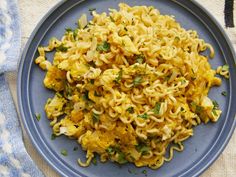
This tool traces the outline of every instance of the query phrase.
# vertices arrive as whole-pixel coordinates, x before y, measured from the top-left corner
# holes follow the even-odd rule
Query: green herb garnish
[[[78,147],[76,145],[73,149],[73,151],[77,151],[78,149]]]
[[[213,110],[214,109],[218,109],[219,107],[219,103],[218,105],[217,101],[213,100],[212,102],[214,106]]]
[[[227,96],[227,92],[226,91],[222,91],[221,93],[223,96]]]
[[[139,115],[137,116],[143,119],[147,119],[148,118],[148,114],[146,113],[145,113],[141,115]]]
[[[150,148],[144,144],[142,143],[139,144],[135,146],[135,147],[138,152],[141,152],[142,155],[149,153],[147,152],[150,151]]]
[[[133,81],[133,83],[134,87],[135,87],[141,84],[142,82],[142,77],[140,76],[136,76]]]
[[[110,18],[111,22],[115,22],[115,19],[114,21],[113,17],[110,16]]]
[[[144,55],[136,55],[135,59],[136,61],[136,63],[142,64],[143,63],[145,58]]]
[[[68,154],[67,150],[66,149],[62,149],[61,152],[61,153],[63,156],[67,156]]]
[[[156,104],[152,111],[153,111],[155,115],[158,115],[160,111],[161,105],[161,103],[159,102],[157,103]]]
[[[121,80],[122,78],[123,70],[121,69],[118,73],[118,74],[114,81],[118,84]]]
[[[35,118],[36,116],[37,121],[40,121],[41,117],[41,114],[37,113],[35,113]]]
[[[108,154],[112,154],[114,151],[115,150],[111,147],[108,147],[106,150],[106,151]]]
[[[99,118],[100,118],[99,114],[93,113],[92,118],[94,123],[95,123],[99,122]]]
[[[215,110],[213,107],[212,112],[215,116],[219,116],[218,115],[216,111],[216,108]]]
[[[75,29],[73,33],[74,40],[75,38],[76,40],[76,38],[78,34],[78,29]]]
[[[51,135],[51,140],[55,140],[57,136],[53,133]]]
[[[64,46],[62,43],[60,46],[56,47],[56,51],[67,52],[67,51],[69,48]]]
[[[145,170],[142,171],[143,174],[147,174],[147,171]]]
[[[181,83],[182,85],[186,83],[186,80],[181,80]]]
[[[203,109],[203,107],[198,105],[196,105],[195,113],[196,112],[197,113],[201,113],[201,112]]]
[[[131,114],[135,113],[134,112],[134,108],[132,107],[130,107],[125,110]]]
[[[92,162],[96,167],[97,163],[97,160],[95,156],[92,161]]]
[[[118,155],[118,163],[123,164],[127,163],[128,162],[125,157],[125,154],[123,152],[119,152]]]
[[[70,33],[68,32],[72,32],[74,31],[70,28],[66,28],[66,30],[65,28],[66,32]]]
[[[102,42],[104,43],[98,44],[98,45],[96,49],[97,51],[104,52],[108,52],[110,49],[110,44],[106,41]]]

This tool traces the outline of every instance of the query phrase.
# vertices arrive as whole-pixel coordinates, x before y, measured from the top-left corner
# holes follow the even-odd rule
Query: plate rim
[[[34,147],[37,151],[50,166],[58,173],[64,176],[69,175],[63,171],[55,165],[53,161],[44,154],[42,150],[33,136],[27,123],[23,104],[21,92],[22,92],[21,85],[22,76],[24,63],[25,62],[27,53],[30,46],[34,39],[34,37],[43,24],[44,24],[50,15],[54,13],[57,9],[65,3],[68,2],[64,0],[61,0],[53,6],[41,19],[37,24],[30,36],[22,52],[21,58],[18,62],[17,81],[17,98],[18,104],[17,104],[19,112],[19,116],[23,123],[25,129]],[[231,138],[233,134],[236,127],[236,113],[233,118],[233,123],[230,128],[231,128],[222,144],[217,150],[214,156],[210,156],[207,160],[208,160],[206,165],[201,167],[197,171],[195,170],[200,167],[198,163],[185,171],[183,175],[188,175],[189,172],[196,172],[190,175],[197,176],[201,174],[212,165],[223,151]],[[191,3],[195,6],[203,11],[211,20],[227,43],[226,45],[228,46],[231,53],[233,57],[233,62],[236,63],[236,54],[232,44],[226,32],[213,15],[203,6],[198,2],[196,0],[192,0]],[[169,0],[180,5],[185,8],[181,3],[181,1],[173,0]],[[78,5],[87,0],[80,0],[76,1],[76,5]],[[217,137],[217,142],[223,131],[224,128],[222,130]],[[229,99],[229,105],[231,106],[232,102],[231,97]],[[205,153],[201,159],[202,160],[209,153]],[[228,118],[231,119],[231,117],[227,116],[230,110],[229,108],[226,117],[230,117]],[[198,16],[197,16],[191,11],[196,17],[200,20]],[[229,82],[230,87],[231,89],[231,82]],[[223,126],[225,128],[226,121]],[[214,149],[214,145],[213,147],[210,149]],[[86,176],[82,174],[78,174],[81,175]],[[208,151],[211,152],[211,150]]]

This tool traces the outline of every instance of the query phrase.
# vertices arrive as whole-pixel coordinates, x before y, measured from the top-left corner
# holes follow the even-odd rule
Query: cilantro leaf
[[[141,115],[139,115],[137,116],[143,119],[147,119],[148,118],[148,114],[146,113],[145,113]]]
[[[135,56],[136,63],[142,64],[145,58],[144,55],[136,55],[136,58]]]
[[[95,156],[92,161],[92,162],[96,167],[97,163],[97,160]]]
[[[67,52],[67,51],[69,48],[64,46],[62,43],[60,46],[56,47],[56,51]]]
[[[118,75],[115,79],[114,81],[118,84],[121,80],[122,78],[123,72],[122,68],[118,73]]]
[[[133,81],[133,83],[134,87],[135,87],[141,84],[142,82],[142,77],[138,75],[138,76],[135,77]]]
[[[221,93],[223,96],[227,96],[227,92],[226,91],[222,91]]]
[[[219,103],[218,105],[217,101],[213,100],[212,102],[214,106],[214,109],[218,109],[219,107]]]
[[[70,28],[66,28],[66,30],[65,28],[66,32],[70,33],[68,32],[72,32],[74,31]]]
[[[108,52],[110,49],[110,44],[106,41],[105,41],[102,43],[97,45],[97,46],[96,50],[102,52]]]
[[[160,111],[161,105],[161,103],[159,102],[157,103],[156,104],[152,111],[153,111],[155,115],[158,115]]]
[[[149,147],[142,143],[139,144],[135,146],[136,150],[142,154],[146,154],[149,150],[150,152],[150,147]]]
[[[67,150],[66,149],[62,149],[61,152],[61,153],[63,156],[67,156],[68,154]]]
[[[125,110],[131,114],[135,113],[134,112],[134,108],[132,107],[130,107]]]
[[[37,121],[40,121],[41,117],[41,114],[37,113],[35,113],[35,118],[36,116]]]
[[[55,140],[57,136],[53,133],[51,135],[51,140]]]
[[[95,123],[99,122],[99,118],[100,118],[99,114],[93,113],[92,118],[94,123]]]
[[[124,153],[123,152],[119,152],[118,155],[118,163],[123,164],[127,163],[128,162],[125,157],[126,157]]]
[[[77,151],[78,149],[78,147],[76,145],[73,149],[73,151]]]

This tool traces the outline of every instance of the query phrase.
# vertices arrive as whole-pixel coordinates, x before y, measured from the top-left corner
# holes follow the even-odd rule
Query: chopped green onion
[[[112,154],[114,151],[115,150],[111,147],[108,147],[106,150],[106,151],[108,154]]]
[[[77,151],[78,149],[78,147],[76,145],[73,149],[73,151]]]
[[[74,40],[77,36],[78,34],[78,29],[75,29],[73,33]]]
[[[60,46],[56,47],[56,51],[67,52],[67,51],[69,48],[64,46],[62,43]]]
[[[97,45],[97,46],[96,50],[102,52],[108,52],[110,49],[110,44],[106,41],[105,41],[102,43]]]
[[[95,156],[92,161],[92,162],[96,167],[97,163],[97,160]]]
[[[195,112],[197,113],[201,113],[201,112],[203,108],[204,107],[202,107],[198,105],[196,105],[196,109]]]
[[[186,83],[186,80],[181,80],[181,83],[182,85]]]
[[[55,140],[57,136],[53,133],[51,135],[51,140]]]
[[[72,32],[74,31],[70,28],[66,28],[66,30],[65,28],[66,32],[70,33],[68,32]]]
[[[139,144],[135,146],[136,150],[142,154],[146,154],[149,150],[150,152],[150,148],[144,144],[142,143],[140,144]]]
[[[136,58],[135,59],[137,63],[142,64],[145,58],[144,55],[136,55]]]
[[[142,82],[142,77],[140,76],[136,76],[133,81],[133,83],[134,87],[135,87],[141,84]]]
[[[125,157],[125,154],[123,152],[119,152],[118,155],[118,163],[123,164],[127,163],[128,162]]]
[[[123,70],[122,69],[118,72],[118,76],[116,77],[114,81],[118,84],[121,80],[122,78]]]
[[[66,149],[62,149],[61,152],[61,153],[63,156],[67,156],[68,154],[67,150]]]
[[[225,91],[224,91],[220,93],[224,96],[227,96],[227,92]]]
[[[143,119],[147,119],[148,118],[148,114],[146,113],[145,113],[141,115],[139,115],[137,116]]]
[[[216,108],[215,110],[213,107],[212,112],[215,116],[219,116],[218,115],[216,111]]]
[[[132,107],[130,107],[125,110],[131,114],[135,113],[134,112],[134,108]]]
[[[214,109],[218,109],[219,108],[219,104],[214,100],[212,102],[214,106]]]
[[[36,112],[35,116],[38,122],[39,120],[40,122],[41,116],[41,114],[37,113]]]
[[[153,111],[155,115],[158,115],[160,111],[161,105],[161,103],[159,102],[157,103],[156,104],[152,111]]]
[[[99,117],[100,119],[99,114],[93,113],[92,118],[94,123],[100,122],[99,121]]]
[[[142,171],[143,174],[147,174],[147,171],[145,170]]]
[[[114,21],[113,17],[110,16],[110,18],[111,22],[115,22],[115,19]]]

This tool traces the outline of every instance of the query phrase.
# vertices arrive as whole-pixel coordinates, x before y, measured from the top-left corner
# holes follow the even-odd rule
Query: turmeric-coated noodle
[[[174,155],[174,150],[181,152],[184,148],[182,142],[193,135],[193,128],[202,122],[206,123],[210,121],[216,122],[221,115],[221,111],[216,102],[211,100],[208,96],[209,89],[213,86],[218,86],[222,83],[220,78],[215,77],[216,71],[212,69],[206,56],[202,55],[203,51],[209,50],[210,57],[214,57],[214,48],[199,37],[196,31],[183,29],[180,24],[176,22],[173,16],[163,15],[154,7],[140,6],[131,7],[121,2],[119,10],[111,9],[109,15],[105,13],[98,14],[94,11],[92,12],[93,18],[89,23],[84,13],[78,21],[79,28],[74,30],[68,28],[61,40],[54,38],[50,40],[48,46],[38,48],[39,56],[35,61],[41,68],[47,72],[44,81],[44,86],[57,92],[53,98],[49,98],[45,106],[45,111],[53,129],[53,133],[57,136],[62,135],[77,139],[79,143],[87,153],[85,163],[78,158],[78,163],[82,166],[88,166],[95,154],[99,154],[102,162],[109,160],[123,164],[129,162],[134,163],[137,167],[146,166],[155,169],[161,167],[165,161],[170,161]],[[55,50],[52,63],[46,59],[46,53]],[[222,67],[217,70],[222,75],[228,77],[228,72]]]

